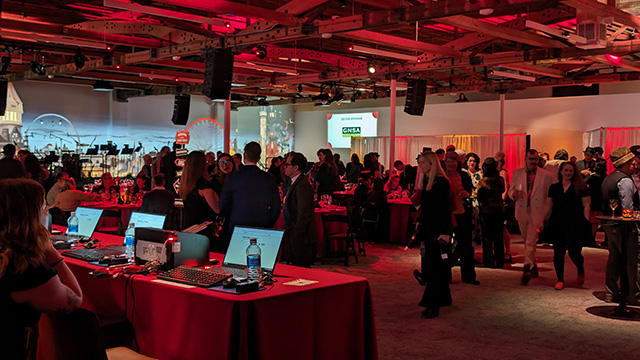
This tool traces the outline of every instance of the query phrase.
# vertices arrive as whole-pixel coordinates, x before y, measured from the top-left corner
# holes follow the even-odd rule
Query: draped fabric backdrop
[[[485,158],[493,156],[499,149],[499,135],[442,135],[440,136],[398,136],[395,140],[395,148],[396,158],[406,164],[416,165],[416,155],[422,152],[423,147],[431,147],[433,151],[440,148],[445,149],[447,145],[453,144],[456,148],[464,149],[467,153],[474,152],[479,156],[482,162]],[[505,166],[510,175],[514,169],[524,166],[526,139],[526,134],[504,134]],[[357,153],[361,158],[368,153],[377,151],[380,155],[380,162],[388,167],[388,153],[390,138],[386,136],[382,137],[372,137],[352,138],[351,153]]]
[[[630,147],[636,145],[640,145],[640,128],[601,128],[583,133],[583,144],[586,149],[587,146],[594,147],[601,146],[604,150],[603,156],[608,160],[610,152],[617,147],[624,146]],[[607,164],[609,174],[614,170],[612,163],[608,161]]]

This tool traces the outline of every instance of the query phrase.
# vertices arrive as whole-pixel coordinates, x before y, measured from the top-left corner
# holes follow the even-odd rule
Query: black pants
[[[482,238],[483,254],[483,263],[485,267],[491,268],[495,267],[499,268],[503,268],[504,264],[504,241],[503,236],[504,218],[504,214],[481,214],[481,220],[483,239]]]
[[[450,267],[449,262],[442,259],[440,247],[437,238],[430,238],[422,241],[421,254],[421,266],[423,279],[426,280],[426,286],[421,300],[419,305],[429,309],[434,309],[443,306],[447,306],[451,305],[452,301],[447,272],[450,273]]]
[[[568,249],[570,258],[577,268],[578,274],[584,274],[584,259],[581,253],[582,249],[582,246],[579,239],[563,238],[564,239],[556,238],[553,243],[554,249],[554,258],[553,260],[558,282],[564,282],[564,271],[565,255]]]
[[[609,245],[609,255],[606,266],[606,271],[605,282],[607,294],[614,297],[621,296],[629,296],[628,300],[632,303],[637,303],[640,298],[640,284],[638,284],[638,232],[636,224],[618,224],[611,222],[604,222],[603,227],[605,233],[608,237]],[[618,279],[620,279],[620,286],[618,286]]]
[[[460,261],[461,277],[462,281],[476,281],[476,274],[474,264],[474,250],[472,242],[472,221],[471,212],[468,211],[462,214],[454,214],[457,225],[458,226],[454,228],[455,238],[457,242],[456,251],[459,255]]]

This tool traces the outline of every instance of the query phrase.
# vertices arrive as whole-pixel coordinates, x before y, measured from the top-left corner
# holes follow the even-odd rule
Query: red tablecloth
[[[411,205],[411,201],[408,199],[390,199],[388,202],[390,218],[390,232],[389,241],[392,243],[405,243],[407,239],[407,231],[409,220],[409,209]]]
[[[227,294],[199,288],[187,289],[154,281],[156,276],[137,276],[132,280],[135,297],[135,312],[131,315],[132,295],[128,295],[128,318],[132,319],[141,353],[164,360],[169,359],[371,359],[377,359],[377,344],[371,296],[368,281],[364,278],[278,264],[275,273],[279,282],[264,291],[242,295]],[[95,278],[87,273],[97,268],[82,261],[65,258],[81,285],[84,295],[83,307],[91,310],[102,316],[113,318],[124,317],[125,278]],[[283,283],[299,278],[318,280],[317,284],[301,287],[283,285]],[[105,245],[122,243],[122,237],[94,234]]]

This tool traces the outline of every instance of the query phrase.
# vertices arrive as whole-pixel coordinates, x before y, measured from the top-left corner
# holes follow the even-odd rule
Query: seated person
[[[101,177],[102,181],[101,185],[93,188],[92,192],[94,193],[101,194],[106,192],[110,193],[114,193],[118,194],[120,189],[116,186],[112,176],[110,173],[104,173]],[[108,191],[104,190],[106,189],[110,189]]]
[[[61,189],[61,193],[57,197],[54,206],[58,208],[64,212],[71,212],[75,211],[78,206],[84,201],[96,201],[100,200],[100,195],[92,194],[85,193],[76,189],[75,179],[71,178],[64,181]]]
[[[135,195],[141,193],[143,194],[150,190],[150,189],[146,187],[146,181],[145,176],[141,171],[136,177],[136,183],[133,187],[130,194]]]
[[[389,195],[386,195],[390,198],[397,198],[401,197],[403,188],[400,185],[400,176],[397,174],[392,174],[389,178],[388,182],[384,185],[384,191]]]
[[[27,330],[37,326],[41,313],[59,314],[74,311],[82,302],[82,293],[79,284],[59,253],[53,247],[48,231],[42,223],[43,216],[47,216],[44,187],[32,180],[15,179],[0,181],[0,317],[2,321],[0,328],[0,346],[3,359],[24,359],[25,351],[27,347]]]
[[[153,178],[153,189],[145,194],[143,197],[142,204],[139,211],[151,213],[169,215],[174,206],[175,195],[165,189],[165,179],[164,174],[160,173],[155,175]]]
[[[69,179],[69,176],[67,172],[61,171],[56,176],[56,182],[52,187],[47,194],[46,200],[48,205],[53,205],[55,202],[57,196],[61,191],[62,186],[64,182],[64,181]]]

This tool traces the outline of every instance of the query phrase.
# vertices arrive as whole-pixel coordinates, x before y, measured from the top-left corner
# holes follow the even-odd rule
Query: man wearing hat
[[[4,179],[19,178],[25,177],[25,170],[23,164],[18,160],[14,158],[16,149],[13,144],[7,144],[3,147],[3,151],[4,157],[0,161],[0,180]]]
[[[608,239],[609,256],[607,261],[605,281],[606,289],[606,301],[611,302],[619,301],[622,296],[629,296],[628,304],[637,304],[640,297],[640,290],[637,283],[638,244],[638,232],[636,224],[632,222],[627,223],[610,221],[603,221],[603,228]],[[627,146],[617,148],[610,152],[610,158],[615,169],[612,173],[605,178],[602,184],[603,206],[603,216],[621,216],[624,209],[638,209],[638,192],[630,176],[638,170],[639,161]],[[613,212],[610,206],[610,200],[617,200],[618,205]],[[625,271],[621,269],[621,264],[626,261]],[[620,286],[617,284],[620,277]]]
[[[576,162],[576,165],[580,171],[584,178],[588,178],[587,177],[593,174],[593,170],[595,163],[594,157],[595,153],[594,149],[591,147],[586,147],[584,151],[584,159]]]

